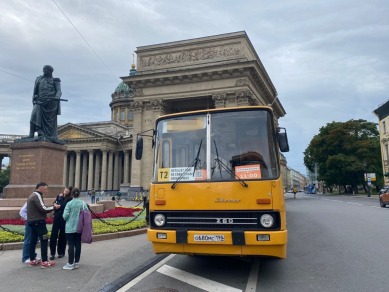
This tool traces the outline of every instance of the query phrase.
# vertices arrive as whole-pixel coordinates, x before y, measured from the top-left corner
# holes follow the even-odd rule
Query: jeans
[[[35,258],[31,255],[35,254],[36,245],[39,237],[39,239],[41,243],[41,254],[42,262],[43,262],[47,261],[48,237],[48,233],[45,220],[41,220],[37,222],[30,222],[31,234],[31,238],[29,250],[30,256],[30,261],[34,260]]]
[[[67,241],[66,239],[65,228],[66,222],[61,215],[55,215],[54,217],[51,234],[50,241],[50,255],[55,256],[57,250],[58,255],[65,255],[66,249],[66,245]],[[58,238],[58,243],[57,241]]]
[[[26,220],[25,225],[25,232],[23,246],[22,258],[22,262],[24,262],[30,258],[30,250],[29,252],[31,237],[31,229]],[[36,258],[37,254],[35,253],[34,252],[35,256],[34,258]]]
[[[92,195],[91,198],[91,203],[94,204],[95,204],[95,197],[96,199],[95,195]]]
[[[66,233],[66,235],[68,243],[68,263],[70,264],[79,263],[80,258],[81,254],[81,233]]]

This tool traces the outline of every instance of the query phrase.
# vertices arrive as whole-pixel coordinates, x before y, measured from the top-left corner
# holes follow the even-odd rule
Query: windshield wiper
[[[215,140],[214,139],[214,143],[216,152],[216,156],[215,160],[218,164],[218,166],[221,174],[221,165],[227,172],[227,173],[233,176],[239,181],[242,186],[247,187],[248,187],[248,185],[245,181],[240,178],[234,173],[233,172],[229,167],[222,162],[219,158],[217,147]]]
[[[184,171],[177,179],[173,184],[171,187],[173,190],[177,184],[182,178],[189,170],[190,168],[194,166],[194,170],[193,175],[194,175],[198,162],[201,161],[199,158],[201,146],[202,144],[202,139],[200,142],[199,148],[197,154],[195,158],[191,164],[191,165],[187,167]]]

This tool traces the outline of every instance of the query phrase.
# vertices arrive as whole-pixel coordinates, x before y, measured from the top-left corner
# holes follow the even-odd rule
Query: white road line
[[[206,291],[215,292],[242,292],[242,290],[231,287],[218,282],[207,279],[175,268],[168,265],[164,265],[156,271],[158,272],[193,286]]]
[[[143,273],[128,283],[124,286],[117,290],[116,292],[126,292],[136,284],[149,275],[157,269],[162,266],[171,259],[175,256],[175,254],[171,254],[161,261],[147,270]]]
[[[353,205],[364,206],[374,208],[380,209],[382,207],[378,206],[368,205],[362,203],[358,203],[346,201],[333,199],[327,199],[323,198],[322,200],[324,200],[328,201],[344,203]]]
[[[258,281],[258,277],[260,262],[258,258],[253,258],[252,265],[251,263],[250,273],[246,287],[245,292],[251,292],[256,291],[257,281]]]

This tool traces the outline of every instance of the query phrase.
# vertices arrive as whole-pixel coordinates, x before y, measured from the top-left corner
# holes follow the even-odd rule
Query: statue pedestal
[[[12,153],[11,159],[10,182],[3,190],[5,198],[27,198],[35,189],[36,184],[40,182],[44,182],[48,184],[49,190],[45,198],[55,197],[64,189],[63,180],[63,171],[64,157],[66,150],[66,146],[58,144],[42,141],[38,141],[34,142],[15,143],[11,145]]]

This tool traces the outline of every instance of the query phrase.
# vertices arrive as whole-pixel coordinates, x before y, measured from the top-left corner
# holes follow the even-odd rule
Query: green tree
[[[366,188],[364,177],[364,173],[376,173],[377,181],[381,182],[383,179],[380,150],[379,135],[377,124],[360,119],[343,122],[332,122],[323,127],[321,127],[318,134],[314,136],[304,153],[304,163],[310,171],[314,171],[316,166],[318,170],[319,180],[325,181],[326,185],[351,185],[357,192],[357,185],[362,185]]]
[[[10,171],[10,167],[8,166],[6,169],[1,171],[0,174],[0,193],[4,192],[3,191],[3,188],[9,184]]]

